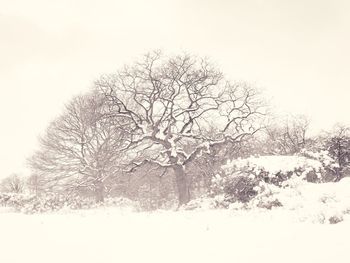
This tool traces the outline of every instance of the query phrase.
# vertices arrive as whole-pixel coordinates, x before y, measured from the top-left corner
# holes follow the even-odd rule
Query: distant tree
[[[47,178],[44,178],[44,176],[40,176],[36,174],[33,174],[29,176],[26,181],[26,186],[30,192],[36,195],[40,195],[40,194],[45,192],[45,186],[47,182]],[[49,190],[48,188],[47,190]]]
[[[0,190],[1,192],[12,193],[19,193],[23,192],[24,188],[24,182],[22,178],[16,174],[13,174],[3,179],[0,184]]]
[[[260,146],[266,153],[271,154],[281,154],[285,155],[298,153],[305,147],[308,141],[307,138],[307,133],[309,126],[309,119],[301,114],[296,116],[289,116],[286,118],[278,118],[265,128],[266,134],[263,145]]]
[[[346,172],[349,172],[350,166],[350,128],[342,125],[337,125],[334,129],[328,136],[325,141],[325,147],[328,151],[330,155],[335,161],[337,165],[335,171],[335,181],[338,181],[344,177]]]
[[[151,163],[159,167],[160,174],[165,169],[174,172],[178,195],[179,205],[187,203],[190,199],[189,185],[190,175],[187,171],[188,165],[203,154],[208,153],[223,146],[237,143],[260,129],[259,120],[264,113],[264,109],[257,91],[246,83],[232,83],[226,80],[221,72],[216,69],[205,59],[201,59],[187,55],[183,55],[167,58],[159,52],[154,52],[144,56],[144,59],[113,74],[104,76],[96,83],[96,88],[105,96],[110,112],[110,117],[115,120],[124,119],[121,126],[130,136],[126,142],[126,149],[129,157],[133,160],[130,164],[130,171],[147,163]]]
[[[121,130],[119,124],[115,123],[116,119],[106,118],[108,112],[105,108],[104,98],[95,93],[79,96],[73,99],[66,107],[64,113],[50,124],[45,134],[40,140],[40,149],[30,158],[29,163],[34,175],[31,179],[32,186],[37,190],[40,185],[40,190],[61,191],[68,192],[91,191],[93,192],[97,202],[103,201],[108,187],[105,183],[109,177],[116,175],[121,154],[119,150],[125,139],[124,130]]]

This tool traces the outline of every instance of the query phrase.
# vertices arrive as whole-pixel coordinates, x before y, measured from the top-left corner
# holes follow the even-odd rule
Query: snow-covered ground
[[[55,263],[80,262],[84,263],[99,262],[231,262],[313,262],[317,263],[326,262],[350,262],[349,245],[350,222],[349,217],[337,224],[317,224],[309,222],[299,222],[290,217],[291,213],[284,209],[240,211],[225,210],[181,211],[176,212],[166,211],[161,211],[150,213],[139,213],[114,208],[29,215],[2,211],[0,215],[0,262],[9,263],[32,263]]]
[[[199,202],[196,210],[141,212],[135,212],[130,208],[103,208],[87,210],[69,210],[52,213],[27,215],[6,209],[0,210],[0,263],[71,263],[150,262],[154,263],[189,262],[242,262],[297,263],[350,262],[349,246],[350,242],[350,178],[344,178],[340,182],[319,184],[309,183],[299,177],[292,177],[284,187],[269,186],[243,208],[234,204],[228,209],[209,209],[212,199],[208,198]],[[304,166],[319,167],[318,163],[310,165],[308,160],[292,157],[274,158],[266,157],[262,163],[260,159],[249,158],[249,165],[270,171],[291,170]],[[276,199],[283,205],[270,209],[258,208],[258,203]],[[228,167],[237,166],[237,162]]]

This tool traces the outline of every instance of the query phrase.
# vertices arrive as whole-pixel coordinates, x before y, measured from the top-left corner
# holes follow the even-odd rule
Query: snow
[[[279,187],[261,182],[259,194],[248,204],[234,203],[227,209],[214,209],[210,199],[193,200],[200,203],[200,209],[193,210],[137,212],[126,207],[122,208],[110,207],[86,210],[63,210],[59,212],[28,215],[13,212],[10,208],[0,208],[0,262],[13,263],[35,262],[40,263],[62,263],[146,262],[174,262],[178,263],[191,262],[245,262],[294,263],[313,262],[318,263],[341,262],[349,262],[348,254],[350,226],[350,178],[344,178],[340,182],[316,184],[307,182],[300,177],[293,176]],[[279,171],[290,171],[301,167],[317,169],[322,165],[319,161],[301,156],[265,156],[260,158],[254,157],[232,161],[226,165],[226,169],[249,166],[275,173]],[[270,209],[258,207],[257,202],[277,199],[283,206]],[[335,224],[331,224],[333,219],[340,220]],[[216,201],[220,201],[220,196],[216,196]]]
[[[268,191],[265,191],[252,200],[250,206],[254,207],[257,202],[265,199],[273,200],[277,200],[282,204],[282,208],[275,208],[271,213],[277,213],[287,215],[290,221],[299,222],[322,223],[330,223],[333,217],[341,220],[350,219],[350,178],[345,178],[337,183],[320,183],[322,184],[309,183],[299,177],[294,177],[284,183],[284,187],[279,187],[272,185],[268,185]],[[266,188],[267,184],[264,185]]]
[[[334,159],[332,158],[327,150],[323,150],[318,152],[314,152],[305,150],[302,150],[302,154],[310,157],[317,160],[321,161],[325,166],[334,167],[338,167],[338,165]]]
[[[291,156],[287,156],[271,155],[272,156],[267,156],[251,157],[243,159],[239,158],[228,162],[223,168],[226,169],[242,169],[246,167],[255,168],[253,169],[267,171],[269,172],[269,176],[273,176],[279,172],[285,173],[290,171],[294,171],[300,168],[308,170],[313,169],[316,171],[318,171],[324,167],[321,162],[313,159],[295,155]]]
[[[1,211],[0,240],[0,262],[12,263],[29,262],[44,263],[81,262],[85,263],[98,262],[243,262],[318,262],[348,262],[348,234],[350,230],[350,218],[344,216],[344,221],[334,225],[295,220],[296,216],[303,209],[309,210],[312,206],[319,203],[319,197],[325,195],[333,195],[335,207],[348,206],[350,198],[349,190],[350,180],[343,180],[337,184],[298,184],[298,191],[302,191],[301,198],[293,198],[284,193],[284,198],[289,200],[292,204],[286,204],[286,208],[278,208],[271,210],[261,209],[237,210],[158,211],[150,213],[137,213],[127,209],[114,208],[74,211],[65,211],[45,214],[27,215],[12,212],[8,210]]]

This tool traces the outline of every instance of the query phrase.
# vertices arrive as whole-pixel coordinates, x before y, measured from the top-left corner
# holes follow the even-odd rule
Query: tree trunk
[[[98,182],[97,180],[94,184],[95,199],[96,203],[99,203],[104,202],[104,194],[105,196],[104,190],[104,186],[103,182],[102,182],[98,180]]]
[[[184,167],[180,165],[175,165],[173,169],[174,169],[176,182],[178,191],[179,208],[182,205],[187,204],[190,200],[190,195],[188,182],[186,177]]]

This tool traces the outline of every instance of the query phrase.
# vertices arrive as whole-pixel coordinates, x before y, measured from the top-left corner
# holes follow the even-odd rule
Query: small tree
[[[344,177],[346,172],[350,166],[350,129],[347,127],[341,125],[337,125],[332,133],[328,137],[325,142],[325,147],[328,151],[330,155],[336,162],[337,166],[335,170],[335,181],[338,181]]]
[[[189,185],[189,175],[186,171],[188,164],[206,152],[211,152],[214,148],[218,149],[225,145],[234,144],[241,141],[247,136],[255,133],[260,128],[258,120],[263,113],[263,108],[257,91],[245,83],[231,83],[224,78],[222,73],[213,67],[207,60],[185,55],[166,58],[159,51],[144,55],[144,59],[131,66],[127,66],[115,74],[103,76],[96,84],[97,89],[106,97],[110,113],[110,117],[115,120],[122,119],[121,126],[130,136],[126,142],[125,148],[133,161],[129,162],[132,170],[146,163],[151,163],[174,172],[178,193],[179,205],[185,204],[190,200]]]
[[[118,160],[122,154],[119,151],[124,139],[124,135],[119,125],[115,124],[115,119],[105,118],[106,112],[104,98],[95,93],[85,95],[76,97],[67,105],[64,112],[61,116],[51,123],[47,130],[45,135],[40,139],[40,148],[29,161],[29,163],[35,175],[32,179],[32,183],[37,187],[40,178],[40,186],[46,190],[54,191],[77,192],[84,190],[93,191],[97,202],[103,201],[107,187],[104,183],[108,178],[115,175],[118,169]]]
[[[0,184],[0,188],[1,192],[10,193],[19,193],[23,192],[24,188],[24,183],[22,179],[17,174],[13,174],[3,179]]]
[[[39,195],[44,192],[45,192],[45,187],[47,183],[48,179],[43,176],[44,175],[40,176],[37,174],[32,174],[27,178],[26,183],[26,185],[30,193],[37,195]]]

